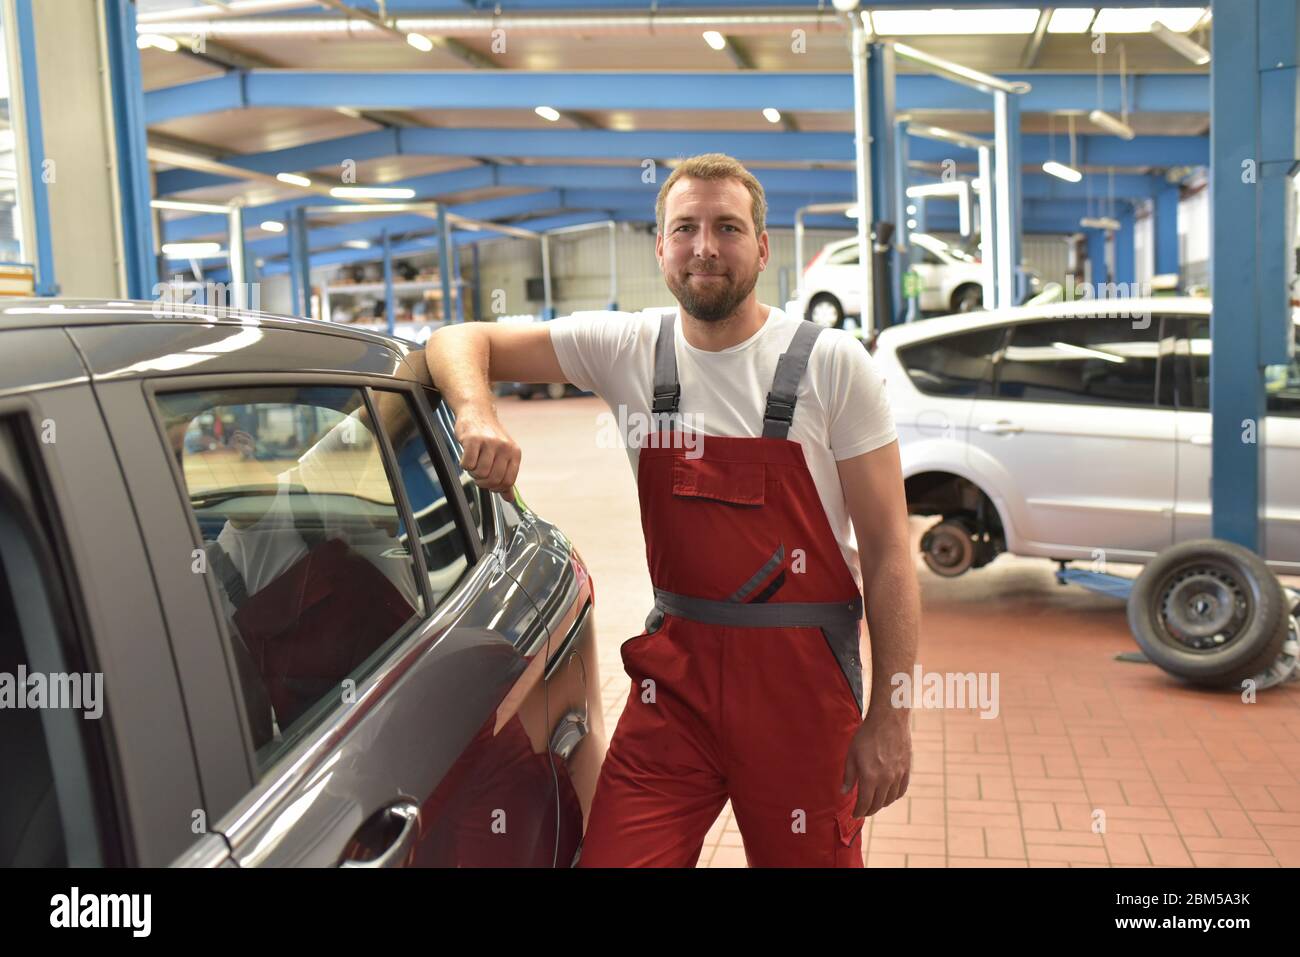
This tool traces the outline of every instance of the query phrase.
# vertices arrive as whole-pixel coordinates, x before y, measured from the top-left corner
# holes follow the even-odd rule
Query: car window
[[[103,677],[67,660],[67,654],[75,639],[65,613],[68,601],[49,526],[50,516],[40,506],[34,456],[23,455],[22,428],[15,420],[0,420],[0,821],[0,867],[88,866],[104,863],[98,843],[95,809],[109,807],[109,798],[95,793],[91,764],[82,744],[105,713]]]
[[[472,559],[463,531],[457,521],[457,507],[446,495],[442,470],[445,466],[438,451],[430,445],[419,425],[418,413],[408,394],[376,390],[374,394],[377,410],[397,460],[397,469],[417,528],[435,608],[469,570]],[[406,542],[406,531],[403,527],[401,537]]]
[[[935,253],[927,249],[922,248],[922,255],[921,260],[923,264],[940,266],[938,265],[944,265],[944,261],[938,257]]]
[[[1005,327],[993,327],[939,338],[900,348],[898,354],[912,382],[921,391],[929,395],[962,397],[966,396],[989,395],[992,389],[992,371],[994,356],[1005,336]]]
[[[259,387],[162,394],[156,399],[188,492],[188,502],[203,539],[206,570],[214,580],[243,691],[259,765],[263,770],[340,704],[425,611],[412,557],[404,541],[405,528],[362,392],[346,387]]]
[[[1015,326],[995,372],[997,398],[1014,400],[1140,406],[1155,406],[1160,346],[1159,321],[1150,321],[1145,328],[1135,328],[1135,320],[1128,318],[1080,318],[1032,322]]]
[[[835,252],[830,255],[827,260],[827,265],[855,265],[859,263],[858,246],[856,244],[846,247]]]
[[[425,389],[426,396],[434,413],[434,426],[446,448],[450,451],[452,459],[449,463],[450,470],[464,490],[470,508],[472,521],[478,532],[481,541],[486,545],[490,545],[494,536],[494,527],[492,513],[492,494],[476,485],[468,472],[459,464],[465,452],[455,436],[454,425],[455,415],[434,391]]]
[[[1188,358],[1191,383],[1190,403],[1184,403],[1184,407],[1207,411],[1210,407],[1210,366],[1211,346],[1209,317],[1198,316],[1188,318],[1188,332],[1182,353]],[[1295,326],[1294,333],[1296,340],[1296,350],[1289,364],[1269,367],[1265,379],[1267,414],[1300,417],[1300,326]]]

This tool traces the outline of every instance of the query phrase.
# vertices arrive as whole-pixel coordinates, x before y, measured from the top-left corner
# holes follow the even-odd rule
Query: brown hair
[[[685,176],[708,181],[732,179],[740,181],[750,193],[752,217],[756,234],[761,234],[765,230],[766,208],[765,192],[759,181],[736,159],[721,153],[707,153],[688,158],[677,166],[663,184],[658,194],[655,207],[657,230],[662,234],[665,224],[666,197],[673,185]]]

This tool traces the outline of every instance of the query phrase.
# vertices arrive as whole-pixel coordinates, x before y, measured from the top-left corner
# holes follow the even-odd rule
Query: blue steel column
[[[1229,5],[1214,2],[1215,49],[1211,67],[1211,291],[1213,296],[1211,374],[1212,454],[1211,494],[1213,535],[1258,551],[1262,472],[1259,451],[1265,408],[1265,393],[1259,359],[1260,336],[1255,258],[1259,252],[1259,188],[1247,171],[1259,161],[1260,109],[1258,30],[1262,24],[1259,0],[1235,0]],[[1255,441],[1247,441],[1251,428]]]
[[[1106,231],[1099,229],[1089,228],[1085,230],[1088,261],[1090,265],[1089,274],[1089,281],[1093,284],[1094,288],[1100,284],[1109,281],[1106,259]]]
[[[121,224],[128,298],[150,299],[157,281],[157,263],[154,244],[150,177],[147,157],[145,109],[136,26],[135,3],[130,0],[104,0],[106,35],[114,120],[121,208]]]
[[[388,229],[384,229],[381,233],[383,257],[382,261],[385,302],[386,331],[389,336],[395,335],[395,298],[393,280],[393,263],[391,245]]]
[[[1130,284],[1136,282],[1135,245],[1135,213],[1129,208],[1118,212],[1118,218],[1122,226],[1115,234],[1115,283]]]
[[[1154,271],[1156,275],[1180,274],[1178,230],[1178,211],[1180,195],[1179,185],[1162,181],[1155,192],[1154,207]]]
[[[290,262],[291,295],[295,314],[306,318],[310,312],[310,250],[306,211],[299,207],[294,209],[288,218]]]
[[[438,260],[441,291],[440,319],[449,325],[452,321],[451,304],[451,274],[453,267],[453,258],[451,252],[451,241],[449,225],[446,218],[445,207],[439,203],[437,210],[437,218],[439,245],[439,256]]]
[[[887,260],[891,275],[891,282],[878,292],[884,300],[885,307],[877,325],[878,329],[894,323],[897,317],[895,306],[901,296],[900,258],[897,253],[898,231],[904,226],[899,217],[904,207],[897,205],[895,187],[895,72],[893,47],[887,44],[875,43],[870,45],[870,56],[868,61],[869,121],[872,156],[871,170],[873,219],[877,222],[889,222],[895,226],[895,234]]]
[[[461,266],[460,247],[453,242],[452,247],[454,282],[454,292],[456,305],[455,310],[455,321],[462,324],[465,320],[464,299],[464,284],[461,277]]]
[[[471,302],[473,315],[476,321],[485,319],[482,309],[481,292],[480,257],[479,244],[475,241],[471,246],[472,255],[471,264],[472,271]]]
[[[58,294],[51,240],[47,188],[43,177],[45,161],[37,60],[32,17],[32,0],[15,0],[16,23],[14,27],[18,46],[25,128],[19,134],[25,141],[33,209],[28,214],[34,226],[35,248],[25,253],[34,258],[35,274],[34,292],[39,296],[53,296]]]

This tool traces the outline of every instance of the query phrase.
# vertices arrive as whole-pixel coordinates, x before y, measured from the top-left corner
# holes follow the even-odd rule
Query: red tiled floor
[[[908,794],[863,826],[863,854],[868,867],[1300,866],[1300,681],[1263,692],[1249,705],[1234,693],[1212,693],[1185,687],[1152,665],[1115,661],[1116,653],[1134,650],[1122,603],[1055,583],[1051,563],[1001,556],[992,566],[946,581],[918,566],[924,601],[919,659],[925,673],[999,673],[998,714],[990,720],[974,709],[912,711],[914,762]],[[524,402],[500,400],[501,419],[525,450],[519,486],[529,505],[560,526],[574,542],[594,574],[597,597],[595,616],[602,654],[598,663],[607,733],[612,733],[628,692],[617,649],[623,640],[639,633],[651,600],[634,483],[622,450],[597,446],[598,416],[606,407],[596,399]],[[727,806],[706,838],[699,866],[744,867],[743,839]],[[926,523],[916,519],[912,530],[918,538]],[[1135,575],[1138,569],[1120,566],[1114,573]]]

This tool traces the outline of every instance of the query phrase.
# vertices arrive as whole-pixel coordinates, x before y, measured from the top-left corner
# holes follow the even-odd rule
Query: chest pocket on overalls
[[[683,457],[673,461],[673,495],[680,497],[705,499],[746,507],[761,506],[765,502],[766,468],[762,462],[726,462],[710,461],[703,458],[691,459]]]

